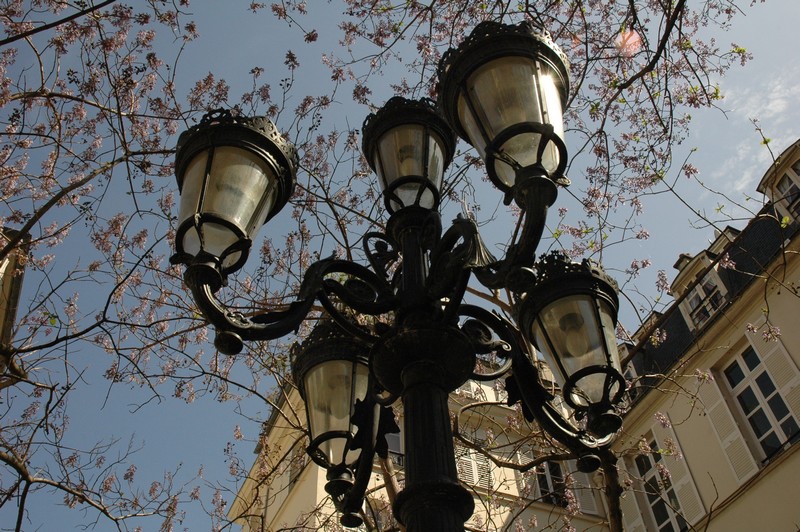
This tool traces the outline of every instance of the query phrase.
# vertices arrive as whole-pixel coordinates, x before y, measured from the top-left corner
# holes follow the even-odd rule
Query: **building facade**
[[[579,530],[606,530],[605,512],[596,477],[579,472],[573,460],[549,460],[531,467],[532,462],[543,455],[542,447],[528,436],[533,430],[528,426],[516,427],[518,416],[515,410],[504,405],[505,393],[491,384],[469,381],[451,396],[451,408],[459,427],[456,444],[456,463],[460,479],[471,489],[475,499],[475,511],[466,528],[470,530],[530,530],[547,527],[557,530],[572,526]],[[263,442],[256,450],[256,461],[227,514],[248,532],[295,530],[342,530],[332,503],[325,491],[325,471],[309,460],[304,453],[307,440],[302,430],[302,404],[296,391],[290,391],[265,426]],[[390,513],[391,492],[402,488],[404,459],[403,438],[401,433],[388,435],[389,461],[376,461],[364,508],[365,523],[359,530],[399,530]],[[397,412],[402,427],[402,409]]]
[[[750,530],[796,530],[800,524],[800,509],[795,502],[796,480],[800,475],[799,431],[800,415],[800,274],[800,140],[784,152],[762,178],[757,189],[770,200],[744,229],[720,228],[708,248],[695,255],[681,255],[675,265],[678,272],[670,288],[675,301],[663,314],[652,317],[633,340],[643,346],[631,354],[627,377],[633,377],[631,407],[625,418],[623,434],[615,445],[625,469],[626,491],[622,503],[627,531],[677,531],[691,528],[713,531]]]

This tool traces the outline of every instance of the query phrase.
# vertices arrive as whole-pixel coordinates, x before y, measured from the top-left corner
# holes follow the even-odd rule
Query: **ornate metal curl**
[[[471,270],[486,267],[496,261],[495,257],[491,254],[481,238],[477,225],[473,220],[459,215],[452,223],[451,227],[447,230],[431,253],[429,276],[427,280],[429,293],[432,298],[436,299],[449,298],[454,309],[459,305],[467,285]]]
[[[490,381],[501,377],[508,372],[512,364],[513,344],[516,340],[505,329],[508,325],[497,315],[476,305],[462,304],[458,310],[459,315],[470,318],[461,325],[461,329],[470,339],[477,355],[484,354],[496,353],[499,358],[504,359],[496,370],[486,373],[473,372],[470,379],[480,381]]]
[[[363,328],[356,325],[339,311],[338,304],[329,297],[333,295],[343,304],[357,313],[375,315],[387,313],[397,306],[396,298],[389,284],[366,267],[347,261],[328,258],[313,263],[308,269],[299,290],[298,298],[284,310],[263,312],[250,317],[228,310],[215,294],[220,288],[192,274],[191,266],[187,271],[185,278],[203,315],[218,331],[215,344],[222,353],[234,355],[241,351],[244,340],[268,340],[281,337],[296,330],[311,310],[314,301],[318,300],[340,326],[352,334],[369,341],[377,340]],[[344,278],[338,279],[331,277],[337,274]]]
[[[387,281],[391,278],[392,265],[397,265],[400,260],[400,256],[399,247],[396,241],[387,234],[379,232],[369,232],[363,236],[363,247],[368,261],[376,273],[381,273]]]

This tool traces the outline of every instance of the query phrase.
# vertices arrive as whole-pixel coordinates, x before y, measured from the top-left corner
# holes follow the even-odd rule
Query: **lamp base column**
[[[443,389],[437,378],[441,371],[441,366],[427,362],[419,362],[407,366],[403,372],[404,437],[406,453],[406,488],[398,495],[394,508],[395,517],[405,525],[408,532],[438,532],[463,531],[465,522],[470,518],[474,508],[474,501],[470,493],[458,481],[448,403],[448,392]]]

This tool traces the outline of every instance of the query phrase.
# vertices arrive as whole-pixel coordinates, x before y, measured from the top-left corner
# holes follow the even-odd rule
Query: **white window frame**
[[[632,404],[635,400],[638,397],[642,394],[641,383],[633,363],[629,362],[626,366],[623,375],[627,383],[632,384],[626,392],[624,397],[626,398],[628,405]]]
[[[795,219],[800,219],[800,161],[796,161],[775,183],[775,188],[774,190],[775,196],[772,200],[791,216]]]
[[[519,496],[555,506],[565,508],[568,504],[568,499],[566,495],[567,485],[567,479],[565,467],[560,461],[546,461],[527,471],[523,472],[517,471],[517,484]],[[521,461],[527,461],[527,457],[522,457]]]
[[[724,287],[717,275],[715,270],[711,270],[705,275],[701,281],[694,285],[686,295],[681,306],[682,311],[690,327],[696,330],[704,326],[716,313],[725,303],[725,292]]]
[[[800,376],[793,365],[780,353],[780,349],[777,345],[768,353],[769,359],[756,348],[757,342],[767,343],[757,338],[753,338],[751,344],[726,362],[722,367],[721,376],[734,408],[734,415],[740,419],[746,438],[751,443],[751,449],[760,461],[766,462],[788,446],[800,440],[800,412],[787,399],[786,395],[797,386]]]

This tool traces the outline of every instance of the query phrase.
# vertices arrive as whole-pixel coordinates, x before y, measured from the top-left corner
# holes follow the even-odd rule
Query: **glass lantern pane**
[[[616,348],[616,342],[613,336],[613,319],[607,309],[597,313],[594,299],[589,295],[574,295],[557,300],[546,307],[539,315],[533,326],[533,337],[537,347],[551,366],[558,381],[562,386],[572,375],[584,368],[591,366],[609,366],[606,351],[607,340]],[[595,403],[602,401],[606,377],[605,373],[596,373],[582,378],[576,385],[576,390],[580,396],[571,398],[577,404]],[[612,361],[610,366],[619,366],[618,361]]]
[[[421,180],[407,183],[393,189],[400,201],[392,201],[392,209],[397,210],[403,207],[417,204],[417,197],[419,197],[418,205],[425,208],[434,208],[436,201],[434,193],[422,184],[427,179],[438,191],[441,187],[444,164],[444,159],[441,139],[435,134],[430,135],[427,155],[424,151],[426,130],[422,125],[411,124],[397,127],[382,136],[379,142],[375,165],[378,170],[381,186],[384,191],[400,178],[415,176]]]
[[[530,58],[517,56],[497,59],[489,62],[477,69],[468,79],[466,85],[467,94],[460,94],[458,108],[459,118],[472,144],[485,159],[485,148],[496,136],[509,127],[526,122],[541,124],[552,124],[557,135],[563,139],[562,104],[554,76],[543,64],[537,79],[537,63]],[[536,163],[541,135],[537,133],[525,132],[510,139],[500,148],[505,155],[514,159],[523,167]],[[498,175],[507,186],[513,186],[515,179],[514,168],[507,163],[498,161],[494,167]],[[552,143],[545,151],[541,162],[547,171],[551,172],[557,168],[559,163],[558,151]],[[465,96],[470,99],[473,109],[468,104]]]
[[[426,177],[433,184],[437,191],[441,190],[444,171],[444,163],[445,159],[444,152],[444,143],[440,137],[434,133],[430,133],[430,139],[428,153],[428,173]]]
[[[239,234],[221,222],[227,222],[239,228],[241,232],[252,239],[267,217],[275,201],[277,180],[260,156],[247,150],[223,145],[213,150],[210,173],[206,176],[208,151],[198,154],[187,166],[183,180],[179,218],[181,223],[198,213],[202,216],[200,228],[192,228],[187,231],[182,242],[184,251],[195,255],[202,249],[217,257],[222,257],[226,249],[239,240]],[[223,268],[238,262],[241,253],[237,252],[224,257]]]
[[[352,435],[353,431],[350,420],[354,399],[364,399],[367,390],[368,372],[366,365],[347,360],[331,360],[322,363],[309,370],[305,378],[305,400],[312,439],[331,431],[343,432]],[[339,464],[343,460],[348,437],[343,435],[325,441],[318,448],[331,464]],[[358,458],[358,452],[350,451],[347,456],[348,463]]]
[[[201,227],[203,238],[203,249],[216,256],[220,257],[225,250],[235,243],[238,239],[237,235],[228,228],[222,225],[211,222],[204,222]],[[184,251],[195,256],[201,251],[200,237],[196,227],[190,227],[184,235],[183,240]],[[239,258],[242,252],[235,252],[226,256],[223,262],[223,267],[229,266],[235,263]]]
[[[187,166],[184,174],[180,194],[180,206],[178,220],[179,225],[185,220],[192,217],[197,212],[206,172],[207,156],[207,152],[203,151],[196,155]]]
[[[197,212],[205,181],[206,173],[207,152],[203,151],[195,157],[188,165],[184,174],[180,194],[180,206],[178,220],[179,225],[193,217]],[[184,235],[181,244],[184,252],[196,256],[201,249],[200,238],[195,227],[191,227]]]
[[[424,127],[416,124],[409,124],[394,128],[383,135],[379,140],[376,167],[382,170],[380,177],[384,190],[396,180],[402,177],[411,176],[423,176],[423,171],[425,159],[424,148]]]
[[[210,173],[211,181],[203,207],[204,211],[220,214],[247,232],[253,238],[255,232],[264,222],[274,203],[276,188],[276,178],[260,156],[252,152],[239,148],[224,146],[215,149]]]

